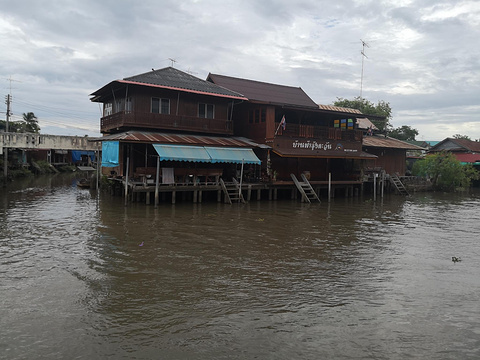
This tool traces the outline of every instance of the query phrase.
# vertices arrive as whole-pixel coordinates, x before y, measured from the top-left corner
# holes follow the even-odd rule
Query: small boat
[[[90,181],[88,179],[84,178],[80,179],[77,183],[77,187],[82,188],[90,188]]]

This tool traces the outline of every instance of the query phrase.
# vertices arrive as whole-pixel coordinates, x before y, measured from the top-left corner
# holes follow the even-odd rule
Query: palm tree
[[[24,131],[27,132],[35,133],[39,133],[40,129],[40,128],[38,124],[37,118],[33,112],[28,112],[27,114],[23,113],[23,119],[25,122],[24,127]]]

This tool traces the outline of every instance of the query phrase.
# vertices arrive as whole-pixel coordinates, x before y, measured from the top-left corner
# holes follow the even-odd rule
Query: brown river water
[[[480,359],[480,191],[458,194],[420,193],[408,198],[392,195],[376,201],[370,198],[336,198],[331,203],[305,204],[292,200],[250,202],[244,205],[180,202],[175,205],[163,203],[156,209],[138,202],[124,207],[122,198],[77,188],[72,176],[57,176],[18,181],[0,190],[0,359],[411,359]],[[460,257],[462,261],[454,263],[451,256]]]

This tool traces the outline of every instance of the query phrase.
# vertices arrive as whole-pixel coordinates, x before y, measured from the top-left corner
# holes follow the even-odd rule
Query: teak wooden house
[[[312,181],[327,181],[330,173],[333,181],[359,181],[364,160],[376,159],[376,156],[362,151],[363,130],[357,129],[357,118],[366,118],[363,114],[357,110],[330,106],[318,105],[300,88],[267,83],[213,74],[209,74],[207,80],[245,96],[249,100],[237,104],[233,109],[234,129],[235,134],[249,138],[256,142],[270,146],[272,150],[261,157],[263,170],[280,180],[290,180],[291,172],[297,176],[304,172]]]
[[[231,164],[245,163],[256,164],[261,163],[251,149],[257,146],[246,139],[233,138],[234,132],[232,110],[235,104],[247,100],[244,96],[171,67],[157,70],[111,82],[91,94],[91,101],[103,103],[103,114],[100,128],[105,137],[100,139],[103,143],[103,165],[112,168],[103,171],[121,175],[151,177],[155,174],[157,157],[162,161],[162,170],[169,169],[168,182],[172,181],[173,170],[176,183],[178,179],[196,181],[185,176],[202,175],[204,180],[211,175],[218,176],[224,174]],[[130,160],[127,172],[127,159]]]

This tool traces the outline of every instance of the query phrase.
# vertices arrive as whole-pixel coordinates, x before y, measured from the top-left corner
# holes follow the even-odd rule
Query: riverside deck
[[[128,185],[126,185],[125,179],[112,178],[115,184],[114,189],[114,193],[125,196],[125,205],[128,201],[135,202],[143,201],[148,205],[153,203],[157,204],[160,203],[170,202],[174,205],[178,200],[185,201],[191,201],[194,203],[200,203],[205,200],[221,202],[227,202],[222,187],[218,181],[199,183],[192,182],[188,183],[159,184],[158,189],[154,183],[145,181],[128,181]],[[281,198],[297,199],[302,197],[293,181],[272,181],[270,182],[241,183],[241,192],[245,201],[277,200]],[[348,197],[358,196],[363,190],[363,181],[310,181],[310,183],[319,197],[327,198],[333,198],[337,195]],[[240,189],[240,184],[236,184]]]

